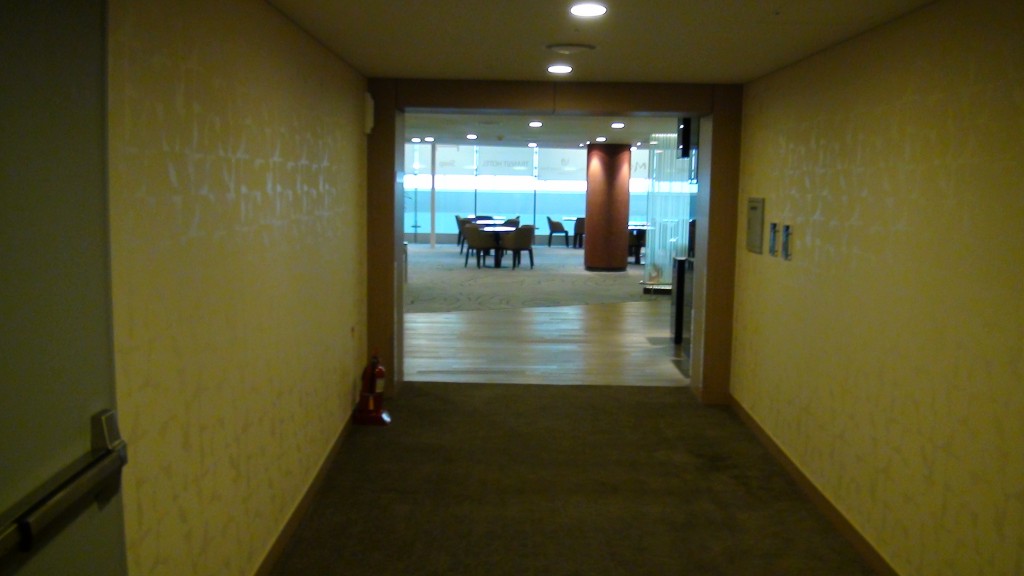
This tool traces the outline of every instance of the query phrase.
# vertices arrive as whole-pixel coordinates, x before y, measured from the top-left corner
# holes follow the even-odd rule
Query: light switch
[[[748,198],[747,225],[747,235],[746,246],[748,251],[759,254],[763,253],[763,234],[764,212],[765,198]]]

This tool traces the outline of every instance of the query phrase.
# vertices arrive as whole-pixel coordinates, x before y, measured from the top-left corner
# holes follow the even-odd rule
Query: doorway
[[[401,372],[398,360],[403,354],[403,287],[400,273],[404,242],[402,228],[404,141],[406,115],[429,110],[463,111],[498,110],[528,114],[541,110],[553,114],[599,115],[613,109],[634,115],[655,114],[716,117],[716,137],[701,132],[701,139],[709,142],[702,160],[708,162],[703,192],[707,199],[697,201],[697,245],[707,247],[712,239],[715,248],[702,256],[710,261],[696,272],[708,275],[699,282],[707,288],[694,299],[707,298],[704,321],[694,324],[694,353],[714,360],[705,362],[693,389],[705,403],[728,403],[728,378],[731,349],[731,323],[736,214],[736,200],[738,196],[739,136],[742,87],[730,85],[662,85],[658,86],[467,81],[434,81],[379,79],[369,81],[375,112],[368,150],[368,179],[371,209],[368,214],[368,225],[377,233],[368,244],[369,261],[394,262],[395,266],[372,266],[369,271],[371,286],[391,286],[394,290],[370,290],[368,343]],[[379,232],[386,229],[393,231],[383,242]],[[394,382],[399,386],[405,375],[398,372]]]
[[[653,218],[667,227],[680,220],[677,214],[665,215],[664,207],[691,206],[697,183],[690,181],[690,161],[676,155],[676,117],[571,117],[544,115],[415,113],[405,115],[403,221],[407,271],[404,302],[404,371],[406,381],[460,381],[484,383],[594,383],[606,385],[685,385],[686,357],[665,335],[670,327],[665,309],[670,294],[648,290],[647,278],[663,269],[664,262],[630,257],[623,272],[591,272],[584,269],[582,242],[568,246],[560,236],[548,247],[549,217],[571,231],[587,209],[587,142],[612,141],[630,145],[629,222],[654,239],[662,231],[647,222]],[[513,219],[536,229],[535,268],[507,269],[464,267],[463,246],[456,247],[459,219],[484,213],[497,220]],[[684,252],[686,239],[676,236],[667,242]],[[611,311],[623,315],[621,326],[607,318]],[[672,174],[684,174],[686,182],[668,182]],[[658,213],[649,210],[654,197]]]

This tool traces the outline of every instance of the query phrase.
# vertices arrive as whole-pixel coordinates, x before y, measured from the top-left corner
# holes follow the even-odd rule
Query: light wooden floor
[[[683,350],[672,342],[670,330],[670,297],[656,301],[504,310],[437,313],[410,313],[405,315],[405,380],[412,382],[454,382],[532,384],[658,386],[686,386],[689,382],[680,369]]]

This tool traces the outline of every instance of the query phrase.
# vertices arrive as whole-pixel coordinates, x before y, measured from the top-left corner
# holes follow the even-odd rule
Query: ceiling
[[[573,0],[270,0],[270,2],[365,77],[591,82],[744,83],[798,61],[924,5],[932,0],[599,0],[609,11],[598,19],[579,19],[568,13]],[[443,139],[465,139],[466,130],[481,133],[481,142],[513,144],[521,139],[518,128],[533,118],[444,115],[417,120],[418,115],[407,115],[407,134],[421,129]],[[574,145],[603,134],[611,139],[610,118],[587,119],[562,119],[548,117],[543,131],[522,135],[544,145],[555,145],[545,137],[561,131],[564,145]],[[595,49],[565,56],[546,48],[548,44],[591,44]],[[556,61],[572,64],[574,72],[566,77],[553,77],[545,68]],[[627,135],[621,131],[617,141],[631,142],[643,130]],[[633,118],[636,127],[651,119]],[[496,120],[501,126],[479,122]]]

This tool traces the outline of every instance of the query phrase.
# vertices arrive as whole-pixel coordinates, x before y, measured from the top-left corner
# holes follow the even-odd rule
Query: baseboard
[[[819,511],[833,524],[843,537],[847,539],[870,567],[880,576],[900,576],[897,572],[874,547],[828,498],[818,488],[774,441],[771,437],[735,398],[730,397],[730,406],[745,425],[753,432],[760,442],[784,468]]]
[[[351,429],[352,419],[350,418],[343,427],[316,474],[312,482],[284,526],[253,576],[270,576],[275,565],[281,557],[292,537],[300,525],[312,504],[313,500],[320,490],[328,472],[339,451],[342,444]]]

